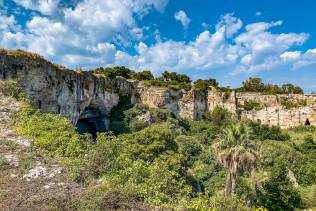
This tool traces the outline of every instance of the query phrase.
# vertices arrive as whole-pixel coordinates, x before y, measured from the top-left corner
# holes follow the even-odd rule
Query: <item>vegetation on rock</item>
[[[256,110],[260,110],[264,108],[264,106],[259,103],[258,103],[254,101],[245,101],[244,104],[243,109],[247,111]]]
[[[315,208],[316,164],[316,129],[310,125],[290,130],[283,130],[278,127],[271,127],[248,121],[238,121],[225,109],[218,107],[206,114],[204,119],[199,121],[184,120],[167,110],[150,108],[143,105],[131,105],[129,98],[121,98],[120,103],[111,112],[110,132],[98,134],[94,142],[89,134],[79,135],[70,121],[58,115],[43,113],[33,108],[15,83],[0,82],[0,90],[8,96],[11,96],[22,102],[21,110],[14,115],[13,126],[18,133],[32,138],[36,146],[48,154],[59,158],[70,172],[73,180],[84,185],[86,189],[83,195],[71,199],[71,209],[78,210],[142,209],[167,208],[178,210],[252,210],[256,208],[274,210],[293,210],[297,208],[308,209]],[[168,85],[175,83],[188,85],[191,81],[183,75],[165,74],[164,78],[154,79]],[[113,68],[123,77],[131,77],[129,72],[122,68]],[[217,85],[212,80],[201,83],[203,90],[208,84]],[[147,71],[139,77],[146,80],[151,77]],[[0,157],[0,168],[7,165]],[[250,105],[249,108],[255,109],[257,105]]]
[[[288,83],[281,86],[269,84],[265,84],[263,83],[261,78],[254,78],[250,77],[249,79],[243,82],[243,86],[237,89],[237,91],[242,92],[258,92],[264,94],[303,94],[303,90],[299,87]]]

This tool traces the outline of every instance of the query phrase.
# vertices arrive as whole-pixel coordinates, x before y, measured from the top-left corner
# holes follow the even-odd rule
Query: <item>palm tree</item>
[[[256,141],[252,137],[252,131],[250,127],[244,124],[236,123],[223,130],[222,134],[218,136],[217,142],[213,144],[213,148],[217,155],[218,160],[222,163],[227,170],[226,189],[226,195],[230,196],[230,195],[234,194],[236,186],[236,180],[237,174],[247,171],[252,173],[254,169],[255,163],[258,157],[258,145]]]

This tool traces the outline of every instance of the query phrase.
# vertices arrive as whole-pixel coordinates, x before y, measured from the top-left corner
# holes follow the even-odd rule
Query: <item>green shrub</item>
[[[263,184],[262,189],[257,188],[257,204],[266,208],[269,210],[294,210],[302,206],[302,202],[299,194],[297,189],[295,189],[292,183],[287,176],[288,172],[285,165],[282,163],[276,163],[273,168],[271,172],[271,177],[268,181]]]
[[[178,136],[176,139],[176,141],[179,146],[179,152],[183,155],[185,156],[186,161],[190,167],[193,163],[195,161],[202,151],[202,147],[200,143],[194,138],[196,137],[188,136]]]
[[[245,101],[244,106],[243,105],[244,110],[248,111],[255,110],[260,110],[264,108],[261,104],[254,101]]]
[[[90,71],[94,74],[105,77],[113,78],[118,77],[122,77],[127,79],[132,78],[132,76],[134,73],[134,71],[130,70],[130,69],[123,66],[118,66],[114,67],[110,67],[104,68],[101,67]]]
[[[300,191],[302,198],[303,204],[303,208],[308,210],[309,209],[314,209],[316,206],[316,185],[312,185],[312,186],[301,188],[300,187]]]
[[[255,122],[249,122],[250,127],[253,129],[255,137],[260,140],[263,141],[267,140],[286,141],[290,139],[290,137],[288,133],[282,131],[280,128],[280,127],[275,126],[271,126],[265,125]]]
[[[288,83],[281,86],[269,84],[265,84],[263,83],[261,78],[254,78],[250,77],[250,78],[242,83],[244,85],[236,90],[240,92],[258,92],[264,94],[270,94],[268,95],[274,94],[272,95],[279,94],[303,94],[303,90],[299,87]]]
[[[188,84],[191,83],[191,79],[186,75],[184,74],[180,74],[176,72],[169,72],[165,70],[162,74],[162,76],[161,76],[164,81],[173,81],[175,82]]]
[[[9,162],[6,158],[1,155],[0,158],[0,170],[4,169],[8,166],[9,166],[10,163]]]
[[[209,112],[205,113],[205,118],[210,121],[214,123],[216,125],[221,125],[226,124],[230,122],[232,117],[231,113],[226,109],[220,107],[216,107],[212,112]]]
[[[293,172],[295,176],[298,183],[303,186],[313,185],[316,181],[315,175],[316,173],[316,163],[315,154],[311,154],[307,151],[301,152],[299,148],[290,142],[285,142],[267,141],[263,143],[260,156],[261,156],[260,163],[261,168],[269,169],[275,164],[278,159]]]
[[[301,125],[299,126],[291,129],[291,130],[298,133],[312,132],[316,132],[316,127],[311,125]]]
[[[165,81],[158,79],[154,79],[152,80],[144,81],[143,83],[147,85],[153,86],[164,87],[169,88],[175,90],[179,90],[183,89],[189,91],[191,88],[192,87],[190,83],[179,82],[175,81]]]
[[[58,115],[50,114],[45,114],[32,108],[29,104],[24,103],[20,112],[16,113],[14,118],[15,128],[18,133],[32,138],[34,139],[36,145],[48,151],[60,156],[69,157],[75,157],[80,156],[84,154],[87,147],[87,143],[81,140],[86,140],[86,136],[82,136],[77,133],[75,128],[69,120],[65,118]]]
[[[187,205],[187,209],[190,210],[201,210],[205,211],[220,210],[232,210],[244,211],[248,211],[252,210],[248,207],[247,207],[246,203],[241,201],[237,196],[229,197],[223,195],[207,196],[201,195],[197,197],[192,199]]]
[[[7,97],[12,97],[19,101],[26,100],[26,96],[23,91],[20,87],[17,82],[13,81],[0,81],[0,93]]]
[[[195,88],[203,92],[207,91],[212,85],[212,87],[216,87],[218,86],[218,82],[214,79],[211,78],[206,80],[198,79],[198,80],[194,82],[194,88]]]
[[[297,108],[306,106],[307,104],[306,100],[301,100],[297,102],[296,102],[289,98],[283,97],[282,96],[279,100],[281,105],[285,107],[287,109]]]
[[[154,78],[154,77],[150,71],[148,70],[143,70],[145,71],[138,72],[134,74],[133,78],[141,81],[146,80],[153,80]]]
[[[304,143],[299,147],[301,152],[307,154],[309,154],[314,155],[315,159],[316,159],[316,144],[312,135],[306,135],[304,139]]]

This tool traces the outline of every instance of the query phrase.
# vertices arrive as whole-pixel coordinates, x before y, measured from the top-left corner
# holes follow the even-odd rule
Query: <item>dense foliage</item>
[[[307,105],[307,102],[304,100],[296,101],[296,102],[285,97],[280,97],[279,101],[281,102],[279,103],[287,109],[291,109],[294,108],[303,107]]]
[[[301,207],[301,199],[299,194],[288,177],[287,168],[283,163],[278,163],[272,168],[270,180],[264,182],[261,188],[257,188],[257,198],[258,204],[265,207],[269,210],[293,210]]]
[[[194,88],[198,89],[199,90],[204,92],[208,90],[209,89],[211,88],[209,87],[218,87],[219,84],[218,83],[216,80],[216,79],[211,78],[206,80],[199,79],[194,82]]]
[[[255,110],[259,110],[263,109],[263,107],[260,103],[253,101],[245,101],[244,104],[243,109],[244,107],[244,110],[248,111]]]
[[[45,114],[33,109],[28,101],[24,99],[18,88],[13,91],[7,91],[8,95],[16,98],[23,102],[22,109],[15,114],[14,123],[15,128],[18,133],[33,138],[35,145],[49,153],[60,158],[68,168],[74,180],[82,183],[86,186],[86,190],[79,198],[73,199],[72,209],[77,210],[108,210],[123,209],[146,210],[157,208],[171,208],[177,210],[250,210],[256,208],[274,210],[292,210],[296,208],[310,209],[315,207],[316,185],[316,129],[311,126],[303,126],[291,130],[285,131],[277,127],[270,127],[251,122],[238,122],[225,109],[217,108],[212,112],[205,115],[206,119],[199,121],[190,121],[181,119],[167,110],[150,108],[142,105],[131,105],[128,98],[122,98],[118,106],[112,111],[111,124],[111,131],[107,133],[99,133],[96,141],[92,141],[90,135],[79,135],[72,124],[64,118],[57,115]]]
[[[243,92],[259,92],[265,94],[303,94],[303,90],[299,87],[291,84],[290,83],[284,84],[281,86],[269,84],[265,84],[263,83],[261,78],[254,78],[250,77],[250,78],[242,83],[243,86],[237,89],[238,91]]]

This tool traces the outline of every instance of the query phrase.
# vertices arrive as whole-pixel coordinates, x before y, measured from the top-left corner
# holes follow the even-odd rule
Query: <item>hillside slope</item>
[[[5,97],[0,94],[0,180],[0,210],[45,210],[68,209],[62,206],[67,205],[67,201],[81,193],[81,187],[69,181],[67,171],[58,163],[56,159],[46,156],[33,146],[32,140],[17,135],[10,126],[11,116],[15,111],[19,110],[20,104],[14,99],[9,97]]]

